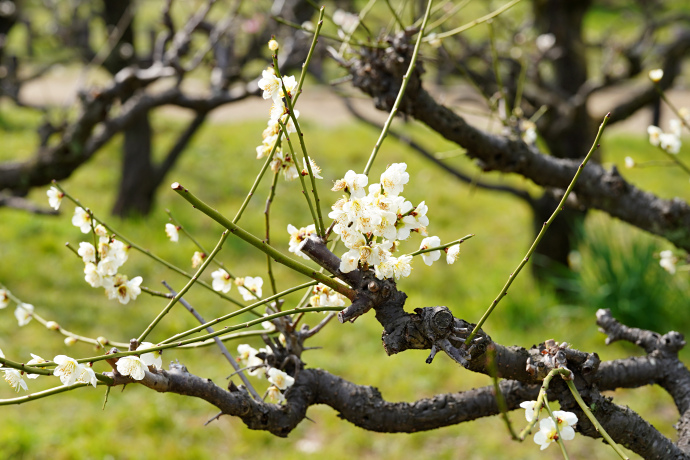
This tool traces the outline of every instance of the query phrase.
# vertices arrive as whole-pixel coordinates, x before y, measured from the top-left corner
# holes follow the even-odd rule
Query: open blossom
[[[117,364],[117,370],[121,375],[125,376],[129,376],[135,380],[142,380],[144,377],[147,369],[147,365],[142,361],[142,359],[136,356],[127,356],[118,359]]]
[[[233,284],[230,275],[226,271],[222,269],[218,269],[211,274],[212,278],[213,278],[212,287],[215,291],[226,293],[230,291]]]
[[[298,229],[294,226],[288,223],[287,230],[290,235],[289,246],[289,251],[295,254],[300,256],[305,259],[310,260],[308,256],[299,249],[303,241],[312,235],[315,235],[316,233],[315,225],[313,224]]]
[[[344,296],[326,285],[320,283],[313,288],[312,295],[310,302],[313,307],[328,306],[336,306],[340,307],[345,305],[345,296]]]
[[[660,251],[660,260],[659,265],[671,274],[675,274],[676,268],[677,259],[671,250]]]
[[[4,369],[4,379],[17,393],[21,389],[28,391],[28,387],[26,383],[23,379],[21,374],[18,370],[14,369]]]
[[[312,158],[309,158],[309,165],[314,176],[314,178],[319,179],[323,179],[323,178],[320,174],[322,170],[315,162]],[[309,174],[308,169],[305,162],[305,165],[302,171],[302,175],[305,176]]]
[[[131,300],[135,300],[137,296],[141,293],[140,285],[143,280],[141,276],[138,276],[129,281],[126,275],[118,274],[111,279],[112,285],[106,286],[106,293],[109,299],[116,299],[122,304],[126,304]]]
[[[171,241],[172,242],[178,242],[179,240],[179,228],[173,224],[169,223],[165,223],[165,232],[168,237]]]
[[[76,207],[72,219],[72,224],[80,229],[81,232],[85,234],[90,232],[92,227],[91,216],[84,209],[80,207]]]
[[[409,183],[409,173],[405,172],[407,165],[404,163],[396,163],[389,166],[380,178],[380,182],[386,194],[396,196],[402,192],[405,184]]]
[[[58,366],[54,369],[53,375],[58,376],[63,384],[64,385],[73,385],[81,373],[80,364],[76,360],[65,355],[56,355],[53,360]]]
[[[665,133],[659,127],[653,126],[649,126],[647,130],[649,135],[649,141],[653,146],[657,146],[669,153],[676,154],[679,152],[681,146],[680,133],[680,123],[673,123],[671,126],[671,132]]]
[[[79,242],[79,248],[77,252],[79,256],[81,256],[84,263],[96,263],[96,250],[94,246],[90,243],[86,242]]]
[[[9,297],[7,291],[3,289],[0,289],[0,309],[2,309],[6,308],[9,304]]]
[[[554,411],[553,414],[557,419],[558,423],[558,430],[556,423],[551,417],[540,420],[540,430],[534,435],[534,442],[540,445],[542,450],[546,449],[551,443],[558,440],[560,431],[560,439],[565,440],[572,440],[575,434],[573,427],[577,421],[577,416],[572,413],[564,411]]]
[[[361,174],[356,174],[353,170],[349,170],[345,175],[343,179],[336,181],[332,190],[335,191],[343,190],[347,188],[348,193],[350,193],[351,197],[358,198],[363,198],[366,194],[366,187],[368,183],[368,176]]]
[[[268,48],[272,51],[277,51],[279,48],[279,44],[275,39],[271,39],[268,43]]]
[[[14,313],[20,327],[27,325],[31,320],[33,316],[34,306],[31,304],[21,303],[17,305]]]
[[[275,98],[281,86],[281,82],[272,69],[269,70],[264,70],[262,73],[262,78],[258,81],[258,85],[263,91],[262,95],[263,99],[268,99]]]
[[[246,365],[250,358],[256,355],[259,352],[248,344],[239,344],[237,350],[239,355],[237,359],[245,365]]]
[[[249,301],[254,300],[261,297],[262,291],[263,279],[260,277],[250,277],[249,276],[242,278],[237,278],[234,283],[238,285],[238,288],[243,297],[244,301]]]
[[[268,373],[268,381],[273,384],[281,390],[285,390],[294,384],[294,378],[276,368],[270,368],[267,373]]]
[[[44,363],[48,361],[39,356],[32,353],[31,352],[32,359],[25,363],[29,366],[36,364]],[[41,374],[27,374],[27,378],[34,379],[38,378]]]
[[[147,353],[144,353],[140,355],[141,360],[148,366],[153,367],[157,369],[162,369],[162,357],[161,350],[158,350]],[[152,348],[155,344],[148,342],[142,342],[136,350],[139,351],[145,350],[148,348]]]
[[[457,259],[459,255],[460,251],[460,246],[459,244],[446,248],[446,260],[448,264],[453,264]]]
[[[436,236],[432,236],[423,239],[420,246],[420,250],[440,246],[441,244],[440,238]],[[434,251],[423,253],[421,255],[425,264],[431,266],[433,262],[439,259],[441,255],[440,249],[436,251]]]
[[[102,275],[95,263],[90,262],[85,265],[84,271],[86,282],[94,288],[102,286],[104,275]]]
[[[53,186],[46,192],[48,198],[50,207],[56,210],[58,210],[61,204],[62,198],[63,200],[64,194],[60,190]]]

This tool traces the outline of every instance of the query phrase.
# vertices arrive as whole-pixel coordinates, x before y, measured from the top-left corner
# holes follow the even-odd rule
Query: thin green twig
[[[493,12],[486,15],[480,18],[474,20],[469,23],[444,33],[438,34],[435,37],[429,38],[428,37],[423,41],[428,42],[431,40],[442,39],[449,37],[453,35],[458,34],[489,20],[497,16],[510,8],[522,0],[514,0],[498,9]]]
[[[589,151],[582,162],[578,167],[577,171],[558,205],[548,220],[544,223],[542,228],[525,256],[516,268],[510,275],[507,282],[477,324],[464,343],[468,346],[479,330],[501,300],[507,293],[508,289],[526,264],[544,235],[553,221],[561,211],[576,182],[593,153],[599,146],[599,141],[604,130],[610,118],[610,113],[608,113],[600,126],[593,144]]]
[[[391,111],[366,165],[363,174],[368,175],[380,148],[397,113],[412,74],[415,68],[418,57],[421,44],[431,11],[433,0],[429,0],[424,17],[410,61],[409,67],[402,80],[401,86]]]

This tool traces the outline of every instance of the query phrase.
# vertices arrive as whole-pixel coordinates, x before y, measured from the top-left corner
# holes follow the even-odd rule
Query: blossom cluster
[[[546,449],[551,443],[560,440],[573,440],[575,433],[573,428],[578,420],[577,416],[570,412],[557,410],[552,412],[552,416],[547,417],[539,421],[540,430],[534,435],[534,442],[540,445],[542,451]],[[519,405],[525,409],[525,418],[530,423],[537,419],[539,415],[535,408],[537,401],[525,401]]]
[[[76,207],[72,221],[73,225],[79,227],[83,233],[89,233],[93,227],[94,234],[99,237],[97,247],[88,242],[80,242],[78,252],[85,264],[84,272],[86,282],[95,288],[103,287],[109,299],[117,299],[120,303],[125,304],[134,299],[141,293],[140,285],[143,277],[139,276],[129,280],[127,276],[118,272],[119,268],[128,260],[129,246],[109,235],[104,225],[91,222],[91,216],[80,207]]]
[[[267,379],[272,385],[268,388],[267,393],[271,400],[280,403],[285,400],[283,392],[294,384],[295,378],[276,368],[267,366],[264,361],[259,355],[267,356],[273,353],[269,347],[261,348],[257,350],[247,344],[240,344],[237,349],[239,355],[237,359],[245,368],[248,368],[248,374],[260,378],[262,377],[261,369],[267,368],[263,374],[267,375]]]
[[[359,268],[368,269],[372,266],[378,279],[393,278],[399,279],[410,276],[412,256],[407,254],[397,257],[392,255],[397,248],[399,241],[406,240],[413,231],[426,236],[429,223],[427,215],[428,208],[423,201],[415,207],[401,195],[409,179],[406,163],[396,163],[391,165],[381,174],[379,183],[368,185],[368,176],[350,171],[332,187],[332,191],[344,191],[346,194],[334,204],[328,216],[334,220],[333,232],[338,234],[348,250],[341,258],[340,269],[344,274]],[[440,239],[436,236],[426,238],[421,242],[420,250],[431,249],[440,245]],[[440,249],[421,253],[423,260],[428,265],[439,259],[441,254]],[[453,249],[451,256],[447,259],[448,263],[454,262],[457,256],[457,250]],[[293,235],[291,231],[291,252],[293,244]]]
[[[281,172],[286,180],[291,181],[297,179],[300,175],[308,175],[306,163],[300,172],[297,162],[290,152],[283,150],[280,145],[276,146],[281,137],[281,123],[285,128],[284,136],[297,132],[293,119],[286,105],[286,99],[292,99],[296,95],[298,83],[294,76],[284,76],[280,79],[273,68],[268,68],[262,72],[262,77],[258,82],[259,88],[263,91],[262,95],[264,99],[270,99],[272,103],[269,114],[269,120],[266,127],[262,133],[263,143],[256,148],[257,159],[264,158],[275,150],[270,166],[274,173]],[[322,179],[320,175],[321,170],[311,158],[309,158],[309,165],[315,178]],[[272,39],[268,46],[272,51],[276,51],[279,45]],[[299,118],[299,110],[293,110],[294,119]]]
[[[315,307],[335,306],[340,307],[344,306],[347,298],[331,288],[323,284],[319,283],[318,285],[314,286],[310,300],[310,304]]]

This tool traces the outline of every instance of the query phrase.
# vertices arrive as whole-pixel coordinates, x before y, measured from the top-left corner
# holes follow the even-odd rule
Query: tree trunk
[[[582,32],[582,20],[591,4],[590,0],[571,1],[563,0],[534,0],[533,7],[536,29],[541,33],[549,33],[555,35],[556,42],[551,52],[553,56],[551,61],[554,73],[553,85],[565,101],[577,92],[587,79],[586,49]],[[550,107],[540,124],[540,131],[552,155],[561,158],[583,158],[588,151],[596,133],[596,124],[588,114],[586,102],[578,105],[568,104],[561,107]],[[582,225],[586,212],[565,208],[556,219],[535,250],[537,256],[532,267],[536,279],[545,280],[553,274],[556,267],[568,268],[568,254],[577,243],[577,229]],[[548,191],[534,203],[534,227],[537,233],[556,208],[559,201],[553,194]]]

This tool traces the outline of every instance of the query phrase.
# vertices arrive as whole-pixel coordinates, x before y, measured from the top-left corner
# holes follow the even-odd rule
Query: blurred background
[[[234,216],[264,162],[255,158],[271,104],[261,98],[256,82],[271,60],[267,42],[273,34],[281,45],[279,57],[282,73],[297,76],[308,50],[318,10],[310,1],[113,1],[1,0],[0,11],[0,282],[41,316],[79,334],[124,342],[138,335],[167,302],[145,294],[123,306],[84,283],[82,263],[64,244],[77,245],[84,237],[70,222],[74,206],[65,201],[57,214],[48,207],[46,191],[54,178],[102,220],[145,248],[190,272],[194,244],[185,236],[174,244],[165,236],[166,210],[208,249],[223,231],[167,188],[176,180],[227,216]],[[688,63],[690,8],[685,1],[521,1],[485,25],[422,46],[423,79],[435,96],[477,127],[497,132],[537,130],[536,144],[543,151],[565,159],[585,155],[605,112],[618,114],[603,138],[600,161],[607,168],[616,167],[630,183],[664,198],[688,198],[688,178],[649,144],[646,129],[651,123],[666,129],[673,115],[661,105],[646,76],[649,69],[664,68],[662,86],[676,106],[690,107]],[[239,420],[227,417],[203,425],[218,412],[205,402],[131,386],[110,392],[88,388],[19,406],[2,407],[1,458],[283,458],[378,458],[382,456],[430,458],[535,458],[538,447],[530,440],[514,444],[497,417],[417,434],[374,434],[344,423],[329,407],[311,407],[308,417],[287,439],[248,430]],[[687,270],[672,275],[659,266],[659,252],[673,245],[595,210],[566,216],[552,228],[553,240],[542,247],[533,271],[524,270],[484,328],[497,343],[527,347],[552,337],[607,360],[642,353],[627,343],[607,346],[595,325],[595,310],[609,307],[620,321],[664,333],[672,329],[685,332],[690,324]],[[411,177],[404,197],[429,205],[429,232],[445,242],[473,233],[455,265],[415,263],[412,275],[398,284],[409,296],[406,308],[446,304],[456,316],[476,323],[534,240],[534,222],[540,222],[553,197],[522,177],[482,172],[458,147],[419,123],[397,118],[372,171],[370,182],[376,182],[388,163],[406,162]],[[297,106],[309,153],[323,169],[319,190],[325,214],[339,195],[329,189],[349,168],[361,172],[381,131],[375,126],[387,117],[348,82],[346,64],[360,42],[372,41],[398,27],[383,2],[341,1],[326,4],[325,26]],[[320,367],[358,384],[377,386],[388,401],[410,401],[491,384],[488,377],[467,372],[441,354],[428,366],[422,351],[387,357],[381,346],[379,324],[368,314],[353,324],[331,324],[309,344],[320,348],[303,355],[309,367]],[[88,344],[65,347],[62,336],[34,322],[18,328],[11,306],[0,312],[0,348],[8,358],[26,362],[32,352],[49,359],[58,354],[80,357],[101,353]],[[272,243],[287,253],[287,225],[306,226],[310,221],[299,183],[280,179],[271,211]],[[677,413],[670,398],[655,387],[615,392],[616,401],[638,411],[663,433],[673,437]],[[502,7],[506,2],[437,1],[430,32],[440,35]],[[190,371],[225,387],[231,370],[215,347],[165,352],[163,361],[180,360]],[[265,276],[265,257],[238,239],[229,238],[219,258],[238,276]],[[163,279],[179,290],[186,279],[132,250],[125,269],[130,278],[141,275],[147,288],[163,291]],[[263,181],[239,224],[258,235],[264,235],[264,209],[271,181]],[[199,288],[185,297],[208,320],[236,308]],[[197,325],[187,311],[180,308],[168,315],[150,338],[154,342]],[[572,458],[610,458],[611,453],[598,441],[578,436],[568,446]],[[418,2],[391,3],[402,24],[413,24],[425,5]],[[278,285],[284,289],[305,279],[277,266]],[[30,381],[31,392],[54,386],[54,378]],[[8,386],[2,386],[0,399],[16,396]],[[412,238],[402,250],[416,250],[420,241]],[[521,427],[524,414],[516,412],[510,418]],[[367,11],[358,28],[352,14]],[[305,321],[313,326],[323,317],[316,314]],[[626,156],[634,160],[635,168],[625,168]],[[227,342],[231,352],[241,342]]]

